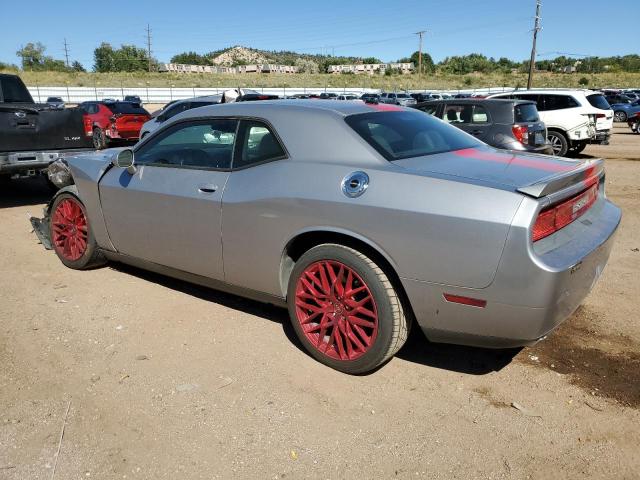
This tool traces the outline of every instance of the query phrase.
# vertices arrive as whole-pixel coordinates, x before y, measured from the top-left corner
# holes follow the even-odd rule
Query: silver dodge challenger
[[[108,261],[121,262],[287,308],[294,330],[309,353],[324,364],[346,373],[367,373],[389,359],[401,348],[414,322],[423,330],[428,340],[497,348],[530,345],[547,335],[576,309],[595,284],[608,259],[622,212],[605,197],[603,160],[583,161],[497,150],[425,113],[396,106],[333,101],[287,100],[225,104],[194,109],[178,115],[131,149],[116,149],[69,159],[73,184],[61,189],[46,208],[44,219],[32,219],[42,243],[54,249],[63,264],[74,269],[94,268]]]

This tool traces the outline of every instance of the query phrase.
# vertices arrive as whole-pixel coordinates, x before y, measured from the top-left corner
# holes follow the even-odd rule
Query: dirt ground
[[[397,357],[369,376],[347,376],[320,365],[301,350],[283,310],[129,268],[114,266],[87,272],[71,271],[38,244],[28,222],[28,214],[39,214],[50,193],[42,181],[17,181],[0,192],[0,448],[0,479],[51,479],[59,447],[55,479],[207,479],[250,478],[270,479],[413,478],[502,479],[596,478],[637,479],[640,468],[640,299],[640,137],[619,126],[610,146],[586,148],[584,155],[606,157],[608,194],[625,212],[608,268],[582,307],[547,340],[524,350],[492,351],[428,343],[417,328]]]

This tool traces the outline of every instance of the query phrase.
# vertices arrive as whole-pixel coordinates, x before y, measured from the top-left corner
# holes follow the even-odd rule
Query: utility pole
[[[419,57],[418,74],[421,75],[422,73],[422,56],[423,36],[425,32],[426,34],[426,30],[421,31],[414,33],[419,36]]]
[[[65,52],[66,66],[69,67],[69,50],[67,42],[65,37],[64,42],[64,48]]]
[[[151,50],[151,30],[149,24],[148,24],[146,29],[147,33],[147,43],[148,63],[148,71],[150,72],[152,71]]]
[[[533,31],[533,39],[529,70],[527,86],[527,89],[531,89],[532,85],[532,80],[533,74],[535,67],[536,54],[536,50],[537,34],[541,30],[540,23],[540,9],[541,5],[540,0],[536,0],[536,8],[535,23]]]

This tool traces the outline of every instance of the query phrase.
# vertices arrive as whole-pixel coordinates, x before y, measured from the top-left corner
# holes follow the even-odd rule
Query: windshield
[[[609,110],[611,108],[609,104],[604,96],[600,94],[593,94],[586,97],[589,103],[594,107],[605,110]]]
[[[106,106],[115,114],[129,114],[144,115],[148,115],[148,112],[143,108],[136,104],[125,102],[117,102],[115,103],[107,103]]]
[[[380,112],[350,115],[345,118],[346,123],[384,157],[390,161],[422,156],[480,146],[484,145],[455,127],[448,125],[429,115],[421,112],[397,111]]]

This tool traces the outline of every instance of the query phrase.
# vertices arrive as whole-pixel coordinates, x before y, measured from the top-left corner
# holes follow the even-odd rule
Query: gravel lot
[[[637,478],[640,465],[640,327],[638,320],[640,281],[640,138],[619,126],[609,147],[588,147],[583,155],[607,158],[607,193],[625,212],[609,266],[585,304],[546,341],[519,351],[491,351],[427,343],[417,328],[398,357],[368,376],[346,376],[322,366],[304,353],[295,339],[285,311],[119,265],[83,273],[65,269],[52,252],[45,251],[30,231],[27,214],[39,214],[50,193],[42,181],[23,181],[3,186],[0,195],[0,292],[0,479],[50,479],[59,447],[55,479],[139,479],[316,478],[458,478],[462,479]]]

